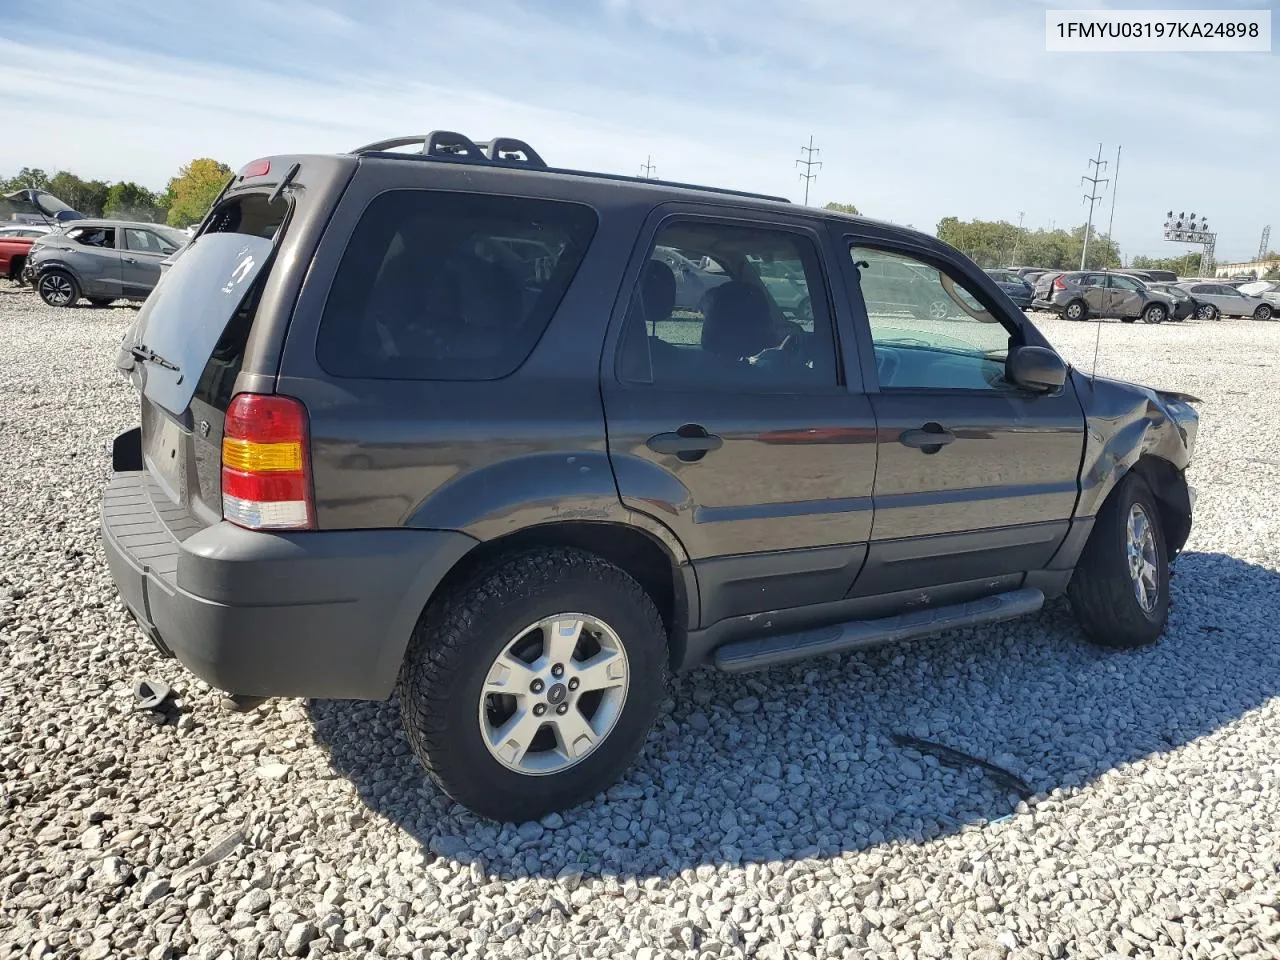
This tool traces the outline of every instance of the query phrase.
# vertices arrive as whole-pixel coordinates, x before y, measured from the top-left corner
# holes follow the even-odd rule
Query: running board
[[[844,652],[933,634],[952,629],[1000,622],[1039,611],[1046,597],[1039,589],[1023,588],[972,601],[929,609],[920,609],[880,619],[845,622],[799,632],[754,638],[728,643],[716,649],[713,661],[717,669],[734,673],[762,669],[813,656]]]

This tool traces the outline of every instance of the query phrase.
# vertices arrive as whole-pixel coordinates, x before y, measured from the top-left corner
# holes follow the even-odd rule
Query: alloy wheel
[[[1126,526],[1126,548],[1128,567],[1136,600],[1146,614],[1154,612],[1159,596],[1159,579],[1155,538],[1150,519],[1142,505],[1134,502],[1130,508]]]
[[[73,290],[71,281],[66,277],[60,274],[47,274],[39,280],[39,290],[43,299],[52,306],[64,306],[71,301]]]
[[[630,669],[625,649],[616,632],[600,619],[582,613],[565,613],[543,618],[522,630],[505,645],[490,667],[481,689],[478,716],[482,737],[492,756],[506,767],[520,774],[538,776],[558,773],[578,763],[597,750],[618,721],[626,701]]]

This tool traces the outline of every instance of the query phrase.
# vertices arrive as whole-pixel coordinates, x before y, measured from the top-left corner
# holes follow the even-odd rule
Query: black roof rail
[[[784,203],[791,203],[788,198],[740,190],[670,181],[660,181],[634,176],[548,166],[541,156],[526,142],[514,138],[502,137],[476,143],[460,133],[449,131],[433,131],[427,134],[397,137],[375,142],[353,149],[351,153],[358,156],[378,156],[397,159],[424,160],[517,167],[559,174],[587,177],[629,183],[653,185]],[[419,153],[392,152],[398,148],[413,145],[422,145]]]
[[[421,144],[420,154],[396,154],[400,156],[459,162],[517,165],[544,170],[548,166],[532,147],[523,141],[508,137],[501,137],[477,144],[464,135],[453,131],[433,131],[427,134],[397,137],[368,144],[351,151],[354,155],[364,155],[385,153],[402,147]]]

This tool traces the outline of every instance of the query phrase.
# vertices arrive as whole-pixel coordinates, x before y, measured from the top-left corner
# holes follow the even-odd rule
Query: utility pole
[[[1112,230],[1114,218],[1116,195],[1118,188],[1118,174],[1120,162],[1121,146],[1118,146],[1113,177],[1113,181],[1111,185],[1111,197],[1110,210],[1107,234],[1108,241],[1112,242]],[[1123,260],[1121,265],[1123,268]]]
[[[1101,194],[1097,192],[1099,184],[1105,184],[1109,182],[1109,178],[1102,178],[1098,176],[1108,163],[1101,160],[1102,143],[1099,143],[1097,159],[1089,159],[1088,163],[1092,168],[1092,176],[1086,175],[1081,177],[1081,184],[1089,183],[1091,192],[1083,196],[1089,203],[1089,212],[1083,240],[1081,260],[1079,269],[1083,271],[1086,266],[1086,259],[1089,240],[1092,227],[1092,218],[1096,202],[1101,198]]]
[[[641,165],[641,176],[648,179],[652,179],[657,168],[651,163],[651,155],[648,155],[644,164]]]
[[[1019,211],[1019,220],[1012,253],[1011,256],[1010,268],[1016,267],[1017,262],[1017,254],[1022,233],[1025,211]]]
[[[823,163],[813,158],[820,153],[820,149],[813,146],[813,136],[811,135],[807,146],[802,146],[801,151],[805,155],[803,159],[796,159],[796,165],[803,167],[805,172],[801,173],[800,178],[805,182],[804,199],[804,205],[808,205],[809,190],[811,182],[818,175],[814,172],[814,168],[821,168]]]

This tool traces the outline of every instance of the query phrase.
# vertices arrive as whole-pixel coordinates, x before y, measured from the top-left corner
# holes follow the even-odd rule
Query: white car
[[[1269,320],[1274,312],[1273,305],[1260,297],[1247,295],[1235,288],[1219,282],[1186,282],[1178,285],[1200,303],[1195,315],[1199,320],[1212,320],[1222,316],[1251,317],[1256,320]]]
[[[1260,298],[1271,305],[1273,316],[1280,311],[1280,280],[1258,280],[1243,284],[1237,288],[1239,292],[1247,296]]]
[[[44,225],[23,223],[0,225],[0,238],[8,237],[27,238],[36,238],[47,235],[53,228]]]

